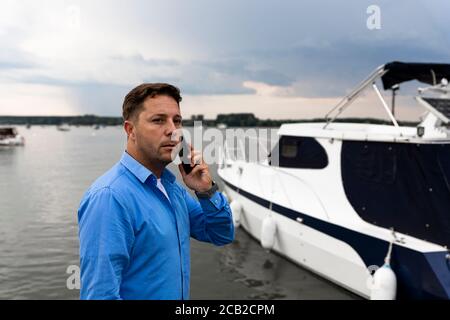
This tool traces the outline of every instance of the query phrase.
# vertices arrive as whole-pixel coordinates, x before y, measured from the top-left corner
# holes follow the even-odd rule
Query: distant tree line
[[[62,124],[87,126],[98,125],[113,126],[122,124],[122,117],[107,117],[92,115],[84,115],[82,116],[0,116],[0,124],[7,125],[62,125]]]
[[[0,116],[0,125],[60,125],[65,124],[77,126],[91,126],[95,125],[110,126],[122,125],[123,121],[122,117],[108,117],[92,115],[84,115],[80,116]],[[213,127],[219,124],[224,124],[229,127],[278,127],[284,123],[324,122],[325,118],[305,119],[285,119],[281,120],[267,119],[259,119],[252,113],[231,113],[229,114],[218,114],[216,119],[205,119],[203,115],[192,115],[190,119],[183,120],[183,126],[193,126],[195,121],[202,121],[203,125]],[[390,122],[385,120],[369,118],[343,118],[334,120],[337,122],[366,123],[377,124],[390,124]],[[398,124],[408,126],[415,126],[419,122],[400,122]]]

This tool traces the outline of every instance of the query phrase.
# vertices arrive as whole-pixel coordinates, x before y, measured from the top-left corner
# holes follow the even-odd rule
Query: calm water
[[[118,161],[125,147],[125,137],[121,128],[108,128],[97,130],[90,128],[73,128],[68,132],[57,131],[55,127],[33,127],[29,129],[17,127],[26,140],[26,147],[0,148],[0,299],[79,299],[79,290],[69,290],[65,283],[69,276],[66,272],[68,265],[79,265],[76,211],[83,193],[96,178]],[[235,243],[224,247],[217,247],[192,240],[191,254],[192,258],[191,299],[355,299],[355,296],[312,274],[275,254],[264,251],[257,242],[241,229],[237,229]]]

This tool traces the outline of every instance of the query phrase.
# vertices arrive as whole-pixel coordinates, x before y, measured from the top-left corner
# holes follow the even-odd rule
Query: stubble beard
[[[155,166],[155,165],[159,167],[164,167],[171,163],[172,159],[168,160],[166,156],[163,155],[161,151],[163,151],[158,147],[156,148],[152,146],[140,146],[139,148],[140,152],[143,157],[145,162],[149,163]],[[170,152],[169,154],[169,159],[170,157]]]

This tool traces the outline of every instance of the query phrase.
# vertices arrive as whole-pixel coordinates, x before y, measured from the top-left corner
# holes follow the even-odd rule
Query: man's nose
[[[165,134],[168,135],[172,135],[172,134],[177,128],[174,122],[172,121],[174,120],[168,120],[167,123],[165,132],[166,130]]]

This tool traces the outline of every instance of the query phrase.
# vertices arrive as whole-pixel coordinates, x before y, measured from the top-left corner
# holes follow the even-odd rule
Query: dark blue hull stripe
[[[394,244],[391,259],[391,265],[397,277],[397,285],[398,289],[397,294],[397,298],[422,299],[450,299],[450,267],[449,262],[446,258],[447,251],[427,253],[423,253],[400,246]],[[352,247],[360,256],[367,266],[375,265],[380,266],[384,263],[384,259],[388,250],[389,242],[369,236],[363,233],[330,223],[273,203],[271,210],[293,220],[299,218],[303,219],[302,224],[346,243]],[[222,180],[227,186],[250,200],[268,209],[270,208],[270,202],[246,191],[238,188],[222,178]]]

